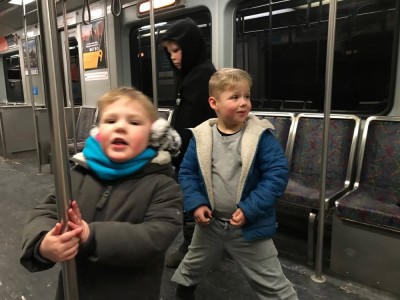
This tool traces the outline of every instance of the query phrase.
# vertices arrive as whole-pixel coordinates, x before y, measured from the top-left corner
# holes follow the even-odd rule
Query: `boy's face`
[[[169,41],[165,43],[165,47],[170,55],[171,59],[173,63],[177,69],[181,69],[182,59],[182,52],[181,48],[177,43],[172,41]]]
[[[145,150],[148,147],[151,128],[152,123],[148,113],[142,105],[138,102],[122,96],[121,98],[105,107],[100,118],[99,133],[99,141],[106,156],[115,162],[124,162],[135,157]]]
[[[236,84],[232,87],[222,92],[216,97],[210,97],[209,100],[210,106],[215,110],[218,117],[218,128],[222,131],[226,133],[234,133],[240,130],[251,109],[250,94],[250,88],[249,84],[245,81],[241,81]]]

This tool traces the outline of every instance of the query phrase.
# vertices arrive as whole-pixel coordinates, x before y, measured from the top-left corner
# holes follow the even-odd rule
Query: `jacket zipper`
[[[101,197],[96,206],[96,208],[100,210],[101,209],[105,206],[106,203],[109,198],[113,187],[109,185],[103,193]]]

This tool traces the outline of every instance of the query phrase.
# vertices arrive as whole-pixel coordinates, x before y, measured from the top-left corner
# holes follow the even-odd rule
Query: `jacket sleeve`
[[[53,228],[57,222],[57,212],[55,196],[49,194],[41,204],[34,208],[30,214],[28,221],[24,228],[23,233],[22,252],[20,258],[20,262],[25,268],[31,272],[35,272],[49,269],[55,265],[55,263],[41,259],[38,255],[35,250],[41,242],[45,234]]]
[[[258,176],[252,180],[256,180],[255,188],[251,190],[245,198],[240,201],[238,205],[243,211],[248,222],[251,223],[255,222],[261,216],[265,216],[271,209],[275,210],[276,202],[283,194],[287,186],[289,174],[288,167],[288,161],[279,143],[270,131],[265,131],[261,137],[255,159],[252,168],[258,168]]]
[[[79,255],[93,262],[110,266],[130,268],[140,268],[149,265],[153,260],[157,260],[164,256],[167,249],[171,245],[181,228],[183,220],[182,211],[182,194],[179,185],[171,178],[161,181],[156,178],[146,183],[146,190],[143,194],[131,196],[136,197],[144,197],[143,202],[147,196],[151,198],[142,221],[138,223],[111,221],[96,221],[89,223],[90,233],[88,241],[81,246]]]
[[[202,177],[196,152],[196,143],[193,137],[190,142],[182,163],[178,176],[179,182],[183,191],[184,197],[184,210],[192,215],[196,208],[205,205],[211,207],[210,203],[206,194],[204,182]]]

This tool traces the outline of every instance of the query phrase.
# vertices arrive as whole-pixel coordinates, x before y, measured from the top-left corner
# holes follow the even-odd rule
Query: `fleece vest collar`
[[[241,150],[242,168],[239,181],[236,203],[240,201],[246,179],[248,175],[257,150],[259,140],[263,132],[268,129],[274,129],[273,125],[268,120],[264,119],[260,120],[255,116],[249,115],[246,120],[246,127],[242,139]],[[196,148],[200,169],[204,179],[209,200],[212,207],[214,207],[214,202],[211,171],[212,153],[212,131],[211,127],[217,123],[218,119],[214,118],[206,121],[193,129],[192,128],[193,135],[196,141]]]

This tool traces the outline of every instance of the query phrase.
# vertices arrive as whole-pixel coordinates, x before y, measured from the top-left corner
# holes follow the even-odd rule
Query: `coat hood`
[[[251,114],[250,113],[246,119],[246,123],[251,123],[251,129],[254,125],[257,130],[256,129],[252,129],[252,131],[256,131],[257,132],[251,134],[257,134],[267,129],[275,130],[275,128],[269,120],[265,119],[261,119],[254,115]],[[219,122],[217,118],[212,118],[205,121],[201,124],[194,128],[190,128],[193,132],[195,134],[203,134],[203,130],[208,130],[207,128],[211,127],[215,124]]]
[[[171,61],[169,53],[165,50],[173,68],[178,75],[185,77],[191,69],[207,60],[207,56],[208,58],[204,37],[201,31],[197,26],[189,17],[185,19],[177,21],[171,25],[163,36],[162,41],[173,41],[179,44],[181,48],[182,52],[182,61],[180,70],[175,67]]]

